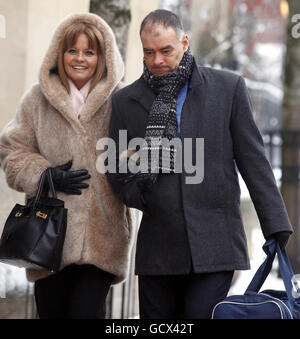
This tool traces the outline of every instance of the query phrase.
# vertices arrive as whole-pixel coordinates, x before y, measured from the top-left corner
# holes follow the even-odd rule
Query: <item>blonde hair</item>
[[[93,91],[92,90],[101,79],[104,75],[106,66],[105,62],[104,49],[104,44],[103,37],[100,31],[93,25],[89,23],[81,21],[81,22],[71,24],[65,31],[62,39],[59,45],[58,58],[58,73],[61,80],[63,84],[66,88],[69,94],[70,90],[67,73],[65,72],[64,63],[64,53],[75,44],[77,39],[80,34],[84,33],[88,38],[89,44],[89,48],[96,50],[98,55],[98,60],[97,67],[90,86],[89,92]]]

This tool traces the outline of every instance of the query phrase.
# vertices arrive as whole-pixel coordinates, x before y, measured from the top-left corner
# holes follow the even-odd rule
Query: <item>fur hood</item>
[[[5,127],[0,137],[0,160],[6,175],[8,185],[14,189],[25,193],[27,197],[35,196],[41,174],[46,168],[61,165],[72,159],[72,170],[87,169],[92,178],[88,179],[89,188],[82,190],[82,194],[78,196],[70,195],[58,191],[58,198],[65,201],[65,205],[68,210],[68,223],[61,268],[71,264],[92,264],[117,276],[113,283],[118,283],[126,277],[129,261],[129,253],[132,241],[131,220],[129,211],[114,193],[104,174],[98,172],[96,166],[100,153],[96,148],[98,140],[108,136],[111,111],[111,95],[120,88],[120,82],[124,72],[124,66],[112,32],[108,25],[100,18],[93,14],[75,14],[68,17],[58,26],[41,66],[39,78],[39,83],[34,85],[23,97],[17,111],[15,119]],[[72,23],[81,21],[85,21],[96,26],[104,37],[105,54],[107,69],[105,77],[95,86],[89,94],[80,116],[75,113],[70,97],[55,71],[57,67],[58,46],[66,27]],[[30,281],[34,281],[50,274],[50,272],[37,270],[27,270],[27,276]]]
[[[95,113],[101,106],[111,95],[124,76],[124,65],[112,31],[108,24],[98,16],[90,13],[84,14],[73,14],[69,16],[59,24],[44,58],[39,75],[39,82],[43,93],[50,103],[59,111],[66,115],[66,117],[74,119],[74,112],[68,108],[71,107],[69,95],[59,79],[57,72],[58,48],[66,28],[71,24],[78,22],[86,22],[95,26],[102,34],[104,41],[106,68],[106,74],[89,95],[81,116],[91,115]]]

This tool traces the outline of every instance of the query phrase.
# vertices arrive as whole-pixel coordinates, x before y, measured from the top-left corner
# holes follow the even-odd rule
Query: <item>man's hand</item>
[[[288,242],[289,238],[291,234],[291,233],[287,231],[284,231],[280,232],[274,233],[274,236],[278,243],[281,249],[284,249],[286,246]]]

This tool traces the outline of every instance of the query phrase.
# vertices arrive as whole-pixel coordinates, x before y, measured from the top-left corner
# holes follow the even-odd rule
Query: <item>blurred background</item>
[[[300,0],[102,0],[0,0],[0,129],[14,117],[17,106],[22,96],[38,78],[39,68],[56,26],[66,15],[76,12],[90,12],[98,14],[110,24],[116,36],[126,67],[125,81],[129,84],[141,76],[143,55],[139,37],[139,27],[142,20],[150,11],[161,8],[172,10],[182,19],[185,31],[190,37],[191,50],[198,62],[205,66],[230,70],[244,76],[248,87],[254,110],[254,117],[264,139],[267,155],[273,168],[276,179],[283,196],[294,230],[294,234],[288,245],[288,253],[295,273],[300,273],[300,237],[299,212],[300,196],[299,186],[300,132]],[[36,312],[33,296],[33,284],[27,282],[24,270],[0,263],[0,318],[36,318]],[[243,180],[240,177],[241,191],[241,204],[252,267],[250,271],[236,272],[230,293],[243,294],[254,273],[265,257],[262,248],[264,241],[256,213]],[[135,252],[133,246],[131,269],[127,281],[112,288],[107,300],[107,318],[138,318],[137,278],[134,274],[134,258]],[[3,171],[0,171],[0,233],[11,209],[17,203],[24,203],[24,195],[8,188]],[[284,288],[278,272],[278,266],[275,262],[272,272],[264,286],[268,288]],[[132,210],[136,233],[138,229],[141,216],[140,211]]]

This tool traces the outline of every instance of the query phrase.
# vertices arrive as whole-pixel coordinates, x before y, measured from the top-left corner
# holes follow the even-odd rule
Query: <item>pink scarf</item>
[[[75,85],[72,80],[68,78],[68,80],[70,87],[70,97],[73,104],[74,109],[77,115],[79,115],[84,105],[88,95],[91,81],[90,79],[79,91],[78,89]]]

